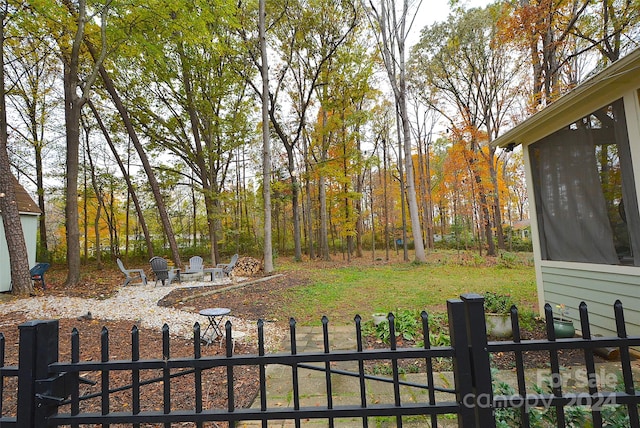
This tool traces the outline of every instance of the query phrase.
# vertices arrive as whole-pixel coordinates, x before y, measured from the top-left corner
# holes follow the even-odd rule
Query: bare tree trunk
[[[262,93],[262,126],[263,148],[263,184],[264,222],[264,235],[263,268],[265,273],[271,273],[274,269],[273,265],[271,223],[271,192],[270,188],[271,172],[271,153],[269,129],[269,86],[267,53],[265,27],[265,0],[259,0],[259,30],[261,61]]]
[[[48,248],[45,204],[42,155],[42,145],[38,143],[35,148],[36,181],[38,200],[38,205],[41,211],[39,218],[39,226],[38,224],[40,243],[40,260],[47,262],[50,257]]]
[[[404,62],[404,43],[399,43],[400,55],[400,93],[399,108],[404,138],[405,161],[406,167],[406,190],[414,244],[415,260],[419,262],[425,262],[426,258],[423,239],[415,186],[412,152],[411,133],[406,102],[406,86]]]
[[[4,135],[0,139],[0,211],[9,255],[12,289],[12,294],[23,295],[33,292],[33,288],[29,271],[29,265],[28,254],[16,199],[15,186],[17,182],[11,173],[6,144],[6,132],[2,131],[2,127],[6,131],[6,120],[0,118],[0,132]],[[6,117],[3,105],[1,116]],[[1,102],[4,106],[4,95]],[[4,93],[4,86],[0,90]]]
[[[356,176],[356,187],[355,191],[358,196],[354,203],[354,207],[357,218],[356,221],[356,257],[361,258],[363,255],[362,240],[364,233],[363,204],[364,199],[366,196],[364,193],[365,170],[359,170]],[[357,141],[357,149],[359,158],[362,159],[361,141],[359,137],[356,137]],[[359,132],[359,129],[356,129],[356,136]]]
[[[291,155],[288,164],[290,171],[292,191],[292,207],[294,248],[294,258],[297,262],[302,260],[301,238],[300,215],[300,203],[299,199],[300,191],[300,186],[296,176],[297,172],[295,169],[295,162],[292,155],[294,153],[290,151]]]
[[[500,209],[500,201],[498,181],[497,172],[493,162],[491,162],[489,167],[492,185],[493,187],[493,202],[494,220],[494,224],[496,228],[496,232],[498,243],[498,249],[506,249],[503,227],[502,226],[502,217]],[[490,159],[494,159],[494,154],[492,153],[490,155]],[[495,149],[489,148],[490,152],[496,152]]]
[[[310,260],[315,259],[315,254],[313,230],[313,211],[311,193],[311,169],[309,159],[308,146],[306,138],[303,141],[303,151],[306,179],[305,186],[306,190],[305,195],[307,207],[306,225],[307,233],[308,255]]]
[[[477,159],[475,158],[476,154],[475,143],[472,143],[472,151],[471,155],[472,157],[469,161],[469,166],[474,177],[477,186],[480,209],[482,216],[482,222],[484,230],[485,239],[487,240],[487,256],[496,256],[496,251],[495,244],[493,238],[493,233],[492,229],[491,216],[489,211],[488,202],[485,189],[480,174],[476,169]]]
[[[75,92],[78,85],[77,70],[77,65],[70,65],[65,63],[64,68],[65,80],[64,84],[65,104],[66,156],[66,176],[65,197],[66,201],[65,208],[66,233],[67,247],[66,256],[67,260],[68,274],[65,285],[74,286],[80,281],[80,238],[78,211],[78,186],[79,164],[79,126],[81,103]]]
[[[213,264],[222,263],[219,259],[218,241],[217,238],[214,216],[214,202],[209,202],[209,198],[205,196],[205,207],[207,214],[207,228],[208,234],[211,239],[211,252],[210,256]]]
[[[98,202],[96,209],[96,213],[94,219],[94,225],[95,245],[96,261],[97,269],[102,269],[101,246],[100,223],[101,213],[102,207],[102,203]],[[97,184],[94,184],[94,191],[96,191]]]
[[[91,183],[96,199],[96,213],[94,219],[94,225],[95,247],[97,268],[102,269],[101,250],[100,221],[102,208],[104,203],[102,190],[98,183],[93,162],[91,155],[90,146],[88,140],[89,138],[88,127],[85,126],[85,149],[87,158],[89,162],[89,166],[91,177]],[[88,236],[85,232],[85,242],[88,242]],[[85,187],[85,201],[87,198],[87,190]]]
[[[83,230],[83,235],[85,238],[83,241],[83,253],[82,264],[87,265],[88,263],[88,240],[88,196],[87,173],[86,160],[85,155],[86,151],[83,151],[83,179],[82,198]]]
[[[112,256],[119,253],[119,245],[118,230],[118,226],[115,213],[115,205],[116,199],[114,193],[114,178],[111,174],[109,177],[109,191],[110,195],[109,200],[109,209],[106,214],[108,222],[109,230],[109,239],[110,251]]]
[[[345,224],[347,229],[343,231],[343,236],[346,231],[346,242],[347,260],[350,261],[352,255],[354,243],[353,242],[353,236],[348,229],[351,222],[352,213],[351,206],[351,201],[349,197],[349,184],[346,178],[348,175],[348,169],[346,147],[346,142],[344,138],[346,131],[343,124],[341,131],[343,138],[343,142],[342,147],[343,151],[342,155],[343,161],[343,173],[345,178],[343,187],[343,191],[345,196],[344,200],[345,210]],[[344,123],[344,115],[342,118],[342,123]]]
[[[423,213],[422,220],[423,224],[423,228],[426,232],[425,241],[427,248],[432,248],[432,240],[429,235],[430,231],[429,222],[430,218],[428,210],[428,200],[430,195],[428,189],[427,191],[425,164],[425,156],[422,143],[420,140],[421,135],[418,133],[418,140],[416,145],[418,149],[418,173],[419,189],[422,196],[420,199]]]
[[[396,130],[398,138],[398,169],[399,175],[400,195],[401,205],[402,227],[403,261],[409,261],[407,245],[407,225],[406,216],[405,193],[405,179],[402,155],[403,150],[402,147],[402,135],[400,131],[400,119],[399,115],[396,115],[397,119],[396,124]],[[396,104],[396,112],[398,106]],[[395,240],[395,233],[394,238]]]
[[[195,250],[197,243],[197,203],[195,187],[195,183],[192,177],[191,179],[190,186],[190,192],[192,207],[191,216],[191,220],[192,228],[190,227],[192,233],[191,236],[192,240],[191,247]]]
[[[326,193],[324,172],[320,170],[319,173],[319,192],[320,214],[320,250],[322,259],[326,261],[330,261],[330,256],[328,240],[328,232],[329,222],[327,208]],[[321,158],[322,163],[326,162],[327,158],[327,149],[328,143],[326,142],[327,136],[323,133],[322,139]],[[322,126],[325,130],[327,121],[327,113],[323,109],[322,114]]]
[[[388,206],[387,185],[388,187],[387,178],[388,173],[387,162],[387,141],[385,137],[382,141],[383,145],[383,178],[384,218],[384,226],[385,248],[385,260],[389,262],[389,221]]]
[[[428,244],[430,248],[434,248],[435,241],[434,236],[435,227],[433,217],[433,199],[431,181],[430,158],[430,144],[431,143],[427,142],[426,149],[426,174],[427,200],[427,228]]]

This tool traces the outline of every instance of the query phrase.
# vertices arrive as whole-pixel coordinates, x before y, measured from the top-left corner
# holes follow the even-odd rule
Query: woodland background
[[[41,211],[37,260],[67,263],[69,286],[79,281],[81,264],[91,258],[101,264],[105,258],[167,256],[179,267],[182,258],[196,253],[216,264],[235,252],[265,258],[265,271],[280,253],[302,258],[361,257],[363,249],[402,250],[407,261],[411,249],[418,263],[434,245],[472,248],[493,256],[500,250],[527,249],[530,244],[512,229],[529,215],[521,152],[491,148],[492,139],[638,46],[640,0],[536,0],[498,1],[483,8],[467,9],[462,2],[452,1],[449,19],[421,29],[419,40],[411,47],[406,40],[422,1],[398,0],[285,0],[236,2],[225,0],[151,0],[144,2],[120,0],[2,1],[0,122],[0,191],[10,195],[10,173],[35,195]],[[15,243],[9,241],[15,290],[25,292],[19,276],[27,271]],[[10,207],[0,198],[5,229],[12,230]]]

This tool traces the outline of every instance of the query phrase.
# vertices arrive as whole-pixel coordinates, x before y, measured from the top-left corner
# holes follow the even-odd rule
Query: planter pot
[[[569,338],[573,337],[575,333],[575,329],[572,320],[562,320],[554,318],[553,322],[555,334],[556,338]]]
[[[500,338],[512,337],[512,326],[511,321],[510,314],[503,314],[485,313],[485,320],[487,335],[488,335]]]
[[[374,324],[377,326],[382,323],[388,321],[386,313],[373,313],[372,316]]]

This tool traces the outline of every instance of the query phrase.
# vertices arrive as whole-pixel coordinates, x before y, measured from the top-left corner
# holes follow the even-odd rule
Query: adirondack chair
[[[174,268],[169,270],[167,261],[163,257],[154,256],[150,261],[151,267],[154,274],[156,280],[154,286],[156,286],[159,280],[164,287],[166,280],[168,285],[170,285],[172,281],[176,279],[180,282],[180,270]]]
[[[203,273],[204,266],[203,265],[203,258],[199,256],[194,256],[189,259],[189,264],[186,268],[184,272],[186,274]]]
[[[126,269],[121,259],[117,258],[117,264],[122,273],[125,275],[125,281],[123,286],[126,286],[132,281],[141,279],[144,285],[147,285],[147,280],[146,275],[143,269]]]
[[[229,263],[219,263],[215,266],[218,268],[222,268],[225,275],[228,276],[231,272],[235,266],[238,260],[239,256],[236,252],[232,257]]]

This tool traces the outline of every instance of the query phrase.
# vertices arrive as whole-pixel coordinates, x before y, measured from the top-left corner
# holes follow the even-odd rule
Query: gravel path
[[[196,322],[200,323],[202,329],[206,328],[207,322],[206,318],[196,313],[177,309],[157,306],[157,302],[172,291],[181,286],[160,286],[156,287],[151,283],[145,286],[139,285],[123,287],[114,297],[102,300],[87,298],[43,296],[26,298],[0,303],[0,309],[3,313],[20,312],[27,314],[30,319],[71,318],[85,316],[90,312],[92,319],[113,320],[131,320],[142,327],[160,330],[165,323],[169,326],[171,334],[189,339],[193,337],[193,327]],[[254,322],[250,322],[228,315],[223,321],[231,321],[234,331],[239,331],[245,333],[245,340],[257,342],[257,328]],[[268,323],[265,326],[265,346],[271,350],[281,339],[281,333],[275,325]],[[210,286],[212,282],[189,282],[186,287]]]

